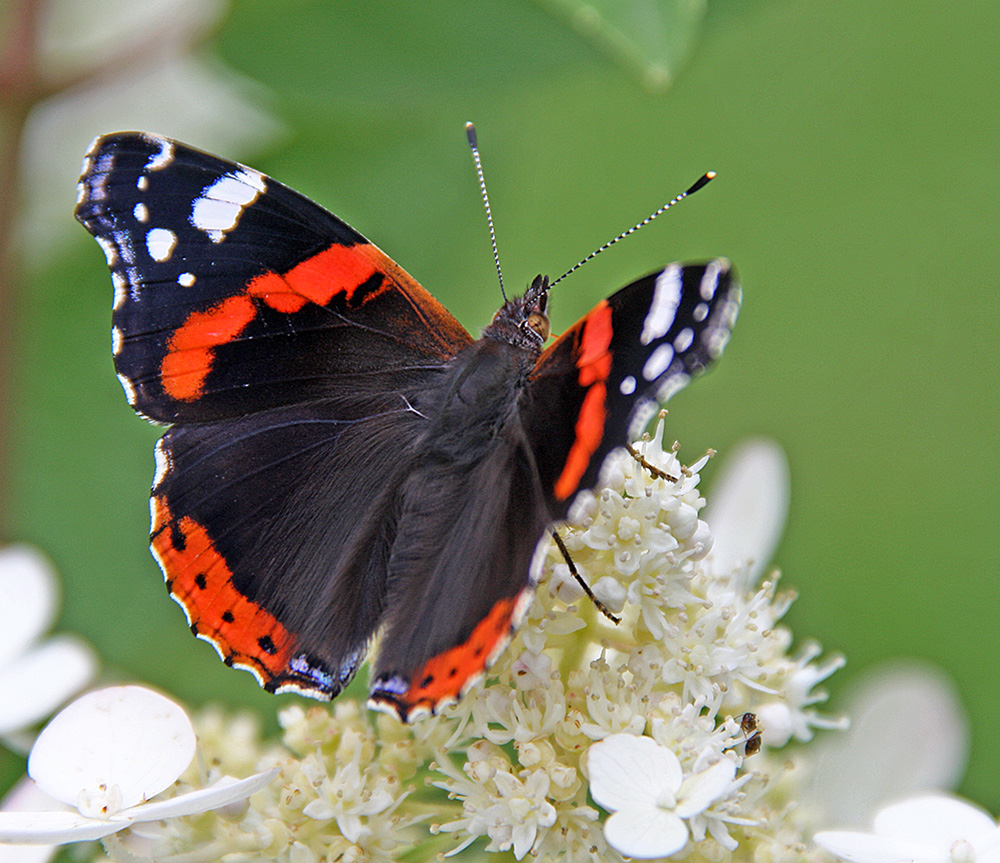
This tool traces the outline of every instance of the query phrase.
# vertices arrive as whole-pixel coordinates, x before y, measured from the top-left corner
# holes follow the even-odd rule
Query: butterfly
[[[522,297],[508,299],[475,340],[438,301],[377,247],[319,205],[259,172],[154,134],[120,133],[97,138],[85,159],[75,214],[106,253],[113,285],[112,344],[116,371],[133,410],[167,429],[157,444],[151,499],[151,549],[194,634],[212,643],[227,664],[251,671],[265,689],[332,699],[351,681],[381,632],[370,680],[370,704],[408,721],[458,699],[502,652],[533,596],[532,558],[550,526],[565,519],[578,492],[596,487],[607,455],[639,434],[662,402],[721,353],[737,315],[741,293],[729,261],[667,265],[610,295],[549,345],[549,280],[538,275]]]

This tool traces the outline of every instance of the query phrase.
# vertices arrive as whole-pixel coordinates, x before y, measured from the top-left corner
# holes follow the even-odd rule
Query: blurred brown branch
[[[20,307],[18,289],[21,282],[21,263],[15,240],[16,215],[20,206],[19,167],[25,122],[33,106],[43,97],[37,61],[38,34],[43,0],[17,0],[9,13],[9,23],[0,58],[0,539],[6,534],[5,515],[10,485],[11,423],[16,397],[13,376]]]

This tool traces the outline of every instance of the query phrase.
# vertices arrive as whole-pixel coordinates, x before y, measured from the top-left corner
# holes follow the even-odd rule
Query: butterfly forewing
[[[472,340],[454,318],[403,270],[352,228],[303,196],[256,171],[157,136],[123,132],[96,140],[85,161],[76,214],[106,252],[115,290],[113,325],[116,369],[133,407],[145,416],[163,422],[227,418],[312,397],[343,396],[349,390],[383,391],[419,375],[428,362],[447,360]]]
[[[660,403],[667,400],[722,353],[739,310],[740,290],[729,262],[718,258],[705,264],[672,264],[625,287],[602,302],[552,344],[539,359],[527,391],[526,423],[553,518],[564,517],[575,491],[596,486],[601,466],[608,452],[640,434]],[[551,421],[552,417],[571,417],[572,422]]]

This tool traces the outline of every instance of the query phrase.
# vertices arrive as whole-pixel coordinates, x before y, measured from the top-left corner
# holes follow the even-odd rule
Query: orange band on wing
[[[168,351],[161,364],[162,385],[165,392],[175,399],[186,401],[197,399],[201,395],[204,381],[213,361],[213,349],[237,337],[255,316],[255,309],[251,300],[243,294],[226,299],[205,311],[193,312],[168,341]]]
[[[299,311],[308,301],[324,307],[337,295],[342,293],[348,305],[353,302],[356,291],[376,274],[377,270],[370,258],[362,252],[365,246],[347,246],[336,244],[305,260],[282,275],[270,271],[250,281],[247,289],[250,296],[259,297],[269,306],[280,312],[292,313]]]
[[[475,628],[467,641],[432,658],[414,674],[409,690],[401,700],[411,709],[422,706],[433,707],[443,701],[459,697],[466,682],[481,675],[505,643],[510,634],[512,620],[518,597],[498,600],[487,616]]]
[[[288,314],[298,312],[309,302],[324,306],[341,294],[347,304],[367,302],[390,287],[395,273],[386,270],[382,263],[390,259],[369,244],[334,245],[306,259],[285,273],[267,272],[250,280],[242,293],[222,300],[207,310],[192,312],[170,338],[161,367],[162,386],[167,395],[181,401],[195,401],[204,394],[204,384],[214,362],[214,348],[237,339],[257,314],[256,300],[277,311]],[[384,277],[358,298],[356,293],[378,273]],[[403,274],[406,282],[413,282]]]
[[[587,390],[580,408],[574,428],[574,440],[553,490],[558,500],[565,500],[577,489],[594,453],[601,443],[607,418],[605,382],[611,370],[612,358],[610,347],[613,331],[611,308],[606,300],[596,306],[584,320],[576,361],[579,385]]]
[[[594,384],[588,389],[580,409],[575,427],[575,439],[554,489],[557,499],[564,500],[576,490],[589,464],[591,457],[601,443],[607,414],[605,404],[606,388],[604,382]]]
[[[205,528],[190,517],[174,519],[163,496],[153,496],[152,549],[164,572],[169,593],[184,608],[194,634],[211,642],[228,664],[248,668],[260,678],[263,684],[286,673],[294,648],[294,638],[273,615],[238,592],[233,585],[232,573],[224,558],[216,549]]]
[[[605,381],[610,373],[611,367],[611,355],[609,349],[613,334],[612,311],[606,299],[602,301],[585,317],[576,365],[579,370],[578,380],[581,386],[586,387],[597,381]]]

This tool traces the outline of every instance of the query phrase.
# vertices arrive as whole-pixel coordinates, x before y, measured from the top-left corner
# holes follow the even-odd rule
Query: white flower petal
[[[715,572],[727,573],[750,564],[747,583],[752,585],[771,558],[780,538],[787,514],[789,495],[789,470],[783,451],[774,441],[762,438],[747,441],[739,445],[724,461],[701,517],[711,526],[714,543],[712,550],[712,567]]]
[[[932,666],[909,662],[893,664],[880,668],[858,684],[846,698],[844,711],[852,723],[845,733],[827,735],[818,744],[815,764],[807,794],[813,809],[822,814],[824,826],[863,828],[870,823],[871,814],[890,801],[933,791],[954,790],[964,773],[969,747],[968,721],[952,681]],[[758,715],[765,732],[771,727],[768,719]]]
[[[654,806],[665,794],[674,795],[680,786],[683,776],[680,764],[674,753],[647,737],[620,733],[610,735],[589,748],[587,759],[591,795],[598,804],[610,811],[645,805]]]
[[[684,822],[672,812],[651,806],[639,808],[632,808],[612,814],[604,824],[605,838],[609,844],[623,855],[638,859],[650,859],[672,855],[681,850],[688,841],[688,829]]]
[[[227,776],[221,778],[211,786],[163,800],[144,803],[119,813],[120,818],[135,821],[149,821],[190,815],[216,809],[245,799],[271,782],[280,772],[277,767],[240,780]]]
[[[92,650],[80,640],[69,636],[51,638],[38,647],[23,654],[14,662],[6,666],[0,666],[0,690],[3,694],[0,704],[0,734],[7,734],[32,725],[50,714],[73,694],[83,688],[93,677],[97,668],[97,660]]]
[[[189,719],[177,704],[150,690],[134,685],[101,690],[82,696],[58,714],[40,734],[29,758],[29,773],[43,791],[67,804],[107,813],[133,806],[159,793],[172,784],[191,761],[195,748],[195,736]]]
[[[98,839],[116,832],[129,825],[125,822],[111,822],[88,818],[74,811],[47,811],[45,812],[0,812],[0,843],[49,845]]]
[[[997,829],[995,820],[983,810],[967,802],[955,798],[935,795],[909,799],[886,807],[879,812],[874,821],[874,831],[879,836],[901,840],[910,840],[927,845],[939,847],[945,855],[954,842],[961,840],[971,841]]]
[[[683,799],[675,808],[676,814],[683,819],[702,813],[729,789],[735,776],[736,764],[728,758],[724,758],[702,772],[689,778],[682,787],[681,792]]]
[[[55,575],[49,562],[40,552],[28,545],[16,544],[0,548],[0,625],[4,635],[0,642],[0,666],[8,664],[48,629],[54,619],[58,603],[58,587]]]
[[[43,793],[28,776],[23,776],[0,801],[0,811],[16,813],[58,810],[62,808],[62,804]],[[47,844],[39,844],[14,846],[10,845],[0,849],[0,860],[4,863],[47,863],[55,854],[58,846]]]
[[[535,841],[537,833],[537,826],[533,820],[531,822],[513,825],[512,834],[512,849],[516,860],[521,860],[530,850]]]

